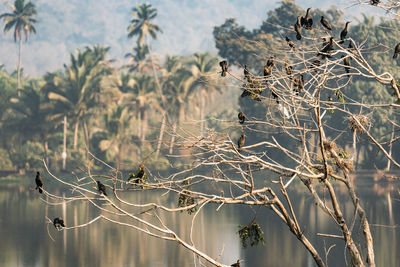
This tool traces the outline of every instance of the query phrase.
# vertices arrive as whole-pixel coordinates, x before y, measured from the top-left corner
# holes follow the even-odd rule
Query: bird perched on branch
[[[378,5],[380,2],[380,0],[370,0],[370,4],[373,5]]]
[[[398,56],[400,52],[400,43],[399,43],[395,46],[394,51],[393,59],[396,59]]]
[[[344,69],[345,68],[346,73],[349,73],[350,71],[349,65],[350,67],[350,61],[349,57],[346,57],[343,55],[340,57],[343,58],[343,64],[345,65]],[[348,75],[346,76],[350,77],[350,75]]]
[[[313,29],[312,28],[313,22],[312,18],[309,17],[309,12],[311,9],[312,8],[308,8],[306,12],[306,13],[305,17],[301,17],[301,26],[306,29],[309,30]]]
[[[348,26],[350,22],[346,22],[345,27],[342,31],[341,30],[340,37],[341,41],[339,41],[339,44],[342,44],[348,33]]]
[[[268,62],[267,65],[264,66],[264,71],[263,73],[265,77],[267,77],[271,75],[272,71],[272,67],[273,67],[272,65],[268,66]]]
[[[327,20],[325,20],[324,16],[321,16],[321,17],[320,21],[323,26],[328,30],[332,31],[332,28],[330,24]]]
[[[54,219],[53,222],[55,228],[58,229],[64,227],[65,227],[64,220],[62,218],[58,217]]]
[[[129,175],[128,181],[132,180],[133,178],[133,183],[137,184],[142,183],[142,184],[144,183],[146,179],[146,176],[145,167],[143,163],[141,164],[140,164],[139,168],[135,174],[131,173]]]
[[[245,135],[243,132],[238,140],[237,145],[238,143],[238,151],[241,152],[241,148],[244,146],[245,140],[246,135]]]
[[[43,189],[42,191],[43,185],[43,181],[40,175],[40,174],[39,170],[36,175],[35,181],[36,185],[36,189],[35,187],[36,191],[38,188],[39,192],[39,193],[43,193]]]
[[[98,189],[99,192],[105,194],[103,195],[107,196],[106,189],[105,185],[103,184],[99,181],[97,181]]]
[[[285,69],[287,76],[288,74],[289,79],[293,78],[292,77],[293,71],[293,67],[291,66],[286,62],[285,63]]]
[[[286,36],[285,39],[290,48],[292,48],[295,52],[295,45],[290,38]]]
[[[332,57],[328,54],[333,50],[333,44],[334,46],[333,39],[335,38],[331,37],[330,36],[329,43],[325,45],[321,51],[317,54],[318,55],[316,56],[321,55],[323,59],[327,57],[330,58]]]
[[[246,118],[243,112],[241,110],[238,115],[239,123],[242,124],[244,123]]]
[[[220,65],[222,70],[221,73],[221,77],[225,77],[228,70],[228,62],[226,60],[222,60],[224,61],[219,62],[219,66]]]
[[[300,20],[300,16],[298,16],[297,19],[296,23],[294,25],[294,29],[296,33],[296,38],[297,40],[301,40],[302,36],[301,35],[301,29]]]
[[[241,263],[239,262],[244,261],[242,259],[238,259],[236,263],[231,264],[231,267],[241,267]]]
[[[314,69],[315,73],[317,71],[316,67],[317,68],[321,66],[321,61],[318,59],[317,59],[315,60],[311,63],[310,69]]]

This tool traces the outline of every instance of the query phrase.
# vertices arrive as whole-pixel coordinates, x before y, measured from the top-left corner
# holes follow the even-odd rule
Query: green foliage
[[[190,186],[190,181],[186,180],[181,184],[187,189],[185,189],[179,194],[178,203],[178,207],[185,207],[190,206],[196,204],[196,200],[188,190]],[[190,215],[196,212],[198,208],[197,205],[193,207],[187,209],[188,214]]]
[[[239,230],[238,232],[242,245],[243,248],[246,249],[249,242],[251,247],[253,246],[257,246],[260,241],[265,246],[264,233],[260,226],[258,222],[254,221],[248,225],[245,226],[239,225]]]
[[[40,168],[44,166],[42,160],[44,157],[44,150],[42,144],[36,142],[28,141],[19,148],[14,148],[9,152],[9,156],[14,166],[15,166],[19,169],[26,169],[26,170],[34,168]]]

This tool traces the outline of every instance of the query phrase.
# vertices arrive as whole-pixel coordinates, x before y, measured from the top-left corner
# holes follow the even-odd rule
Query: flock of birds
[[[145,169],[143,164],[141,164],[137,173],[128,179],[128,182],[133,179],[133,183],[137,184],[141,182],[143,177],[147,174],[145,174]],[[38,170],[35,179],[36,186],[35,190],[38,190],[41,195],[43,192],[43,188],[44,184],[39,171]],[[54,217],[53,223],[54,227],[58,230],[65,226],[64,220],[60,217],[56,217],[55,219]],[[97,185],[97,188],[100,194],[107,196],[106,187],[101,181],[96,181]]]
[[[294,27],[297,41],[302,39],[301,29],[311,30],[313,25],[313,19],[311,18],[309,13],[312,8],[308,8],[304,17],[298,16]],[[328,42],[324,43],[323,48],[318,52],[317,56],[321,56],[322,59],[329,58],[334,45],[334,37],[331,36]],[[304,79],[302,73],[297,77],[292,77],[294,88],[297,94],[301,92],[304,86]],[[274,57],[270,57],[264,67],[264,76],[268,77],[272,74],[272,70],[274,66]],[[39,191],[39,193],[43,193],[43,181],[40,175],[40,172],[37,172],[35,180],[36,185],[35,189]],[[224,60],[219,63],[221,70],[221,76],[225,78],[228,71],[228,60]],[[350,22],[346,22],[344,29],[341,31],[339,44],[343,44],[348,34],[348,27]],[[144,167],[141,165],[133,180],[134,183],[138,182],[145,174]],[[54,228],[59,229],[65,226],[64,220],[58,217],[53,220]],[[239,154],[244,145],[246,136],[243,132],[237,142],[238,150]],[[329,22],[321,15],[320,21],[321,25],[328,31],[332,31],[332,28]],[[101,181],[96,181],[98,191],[106,196],[107,196],[106,187]],[[246,65],[244,65],[244,75],[248,83],[252,83],[251,73],[250,73]],[[345,70],[348,74],[350,70],[350,62],[348,57],[342,56],[345,67]],[[238,114],[238,119],[240,124],[244,124],[246,117],[244,113],[241,110]],[[290,38],[286,36],[285,39],[289,47],[294,50],[296,49],[294,42]],[[394,49],[393,59],[396,59],[400,53],[400,43],[398,43]],[[294,69],[286,64],[285,69],[287,74],[291,77]],[[244,90],[241,97],[252,95],[252,91],[245,89]],[[312,67],[319,67],[322,63],[317,59],[312,63]],[[241,267],[241,258],[235,263],[231,264],[232,267]],[[278,95],[272,91],[271,91],[273,98],[279,103]],[[380,0],[371,0],[371,4],[375,5],[379,4]],[[353,48],[352,42],[349,42],[348,49]],[[256,97],[255,99],[261,101],[261,99]]]
[[[241,95],[241,97],[251,96],[255,100],[261,101],[260,95],[262,91],[259,81],[255,81],[252,77],[252,75],[245,64],[243,70],[244,77],[247,81],[245,88]],[[302,40],[302,28],[306,30],[312,30],[314,22],[310,14],[311,8],[308,8],[304,17],[298,15],[294,28],[297,40]],[[292,82],[293,88],[297,95],[303,91],[304,85],[304,78],[302,73],[297,76],[293,76],[293,67],[289,66],[286,61],[285,66],[286,73]],[[324,42],[320,51],[318,51],[317,56],[321,56],[322,59],[331,58],[331,54],[334,49],[334,37],[330,35]],[[270,77],[274,66],[274,55],[268,59],[263,71],[264,77]],[[347,21],[344,27],[340,33],[340,39],[337,44],[343,44],[345,41],[348,34],[350,21]],[[350,77],[350,58],[343,55],[341,57],[347,77]],[[221,68],[221,76],[225,78],[228,71],[228,60],[222,60],[219,64]],[[327,32],[332,31],[332,27],[328,20],[323,16],[321,16],[320,23]],[[241,152],[241,148],[244,146],[246,135],[242,133],[237,142],[237,148],[238,152]],[[286,35],[285,40],[290,48],[294,51],[296,50],[296,44]],[[400,43],[398,43],[394,49],[393,59],[396,59],[400,53]],[[317,59],[311,63],[310,69],[314,69],[321,66],[321,61]],[[246,117],[244,113],[241,110],[238,115],[239,123],[244,124]],[[279,98],[276,92],[271,90],[272,96],[279,105]],[[352,41],[350,40],[347,48],[350,50],[354,48]],[[381,2],[378,0],[371,0],[371,5],[376,5]]]

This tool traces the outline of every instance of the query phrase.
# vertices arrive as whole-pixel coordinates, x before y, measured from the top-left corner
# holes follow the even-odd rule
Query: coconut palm
[[[25,41],[27,41],[31,32],[36,33],[36,30],[33,24],[39,22],[38,20],[33,17],[37,14],[35,3],[29,2],[26,5],[24,0],[15,0],[14,4],[8,3],[8,4],[12,10],[12,13],[4,13],[0,15],[0,19],[4,19],[3,20],[5,24],[4,31],[5,35],[10,29],[14,28],[14,40],[15,42],[19,41],[18,63],[17,70],[18,75],[17,84],[19,90],[21,85],[20,72],[21,68],[22,46],[22,36],[24,32],[25,37]]]
[[[68,66],[64,64],[65,72],[63,76],[56,75],[47,80],[48,97],[56,102],[58,109],[65,115],[73,119],[75,124],[74,129],[74,150],[76,150],[78,141],[78,132],[80,123],[85,117],[90,109],[99,105],[99,101],[101,84],[102,79],[107,75],[111,73],[111,68],[108,61],[104,60],[109,47],[98,47],[96,46],[91,48],[87,47],[83,52],[77,49],[77,56],[71,54],[71,64]]]
[[[133,17],[129,26],[128,27],[128,37],[131,38],[135,36],[139,36],[137,41],[139,45],[142,45],[145,40],[149,46],[147,37],[149,33],[153,39],[157,39],[157,32],[163,32],[158,25],[149,22],[154,19],[157,15],[157,11],[154,7],[153,9],[151,4],[144,3],[136,7],[132,8],[131,14]]]

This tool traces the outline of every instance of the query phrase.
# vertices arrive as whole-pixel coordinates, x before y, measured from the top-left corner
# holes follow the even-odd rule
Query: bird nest
[[[353,132],[357,130],[358,131],[361,133],[363,133],[365,128],[369,127],[370,125],[370,123],[368,117],[360,114],[358,115],[354,115],[346,119],[349,121],[349,127]],[[362,124],[362,128],[361,126]]]

